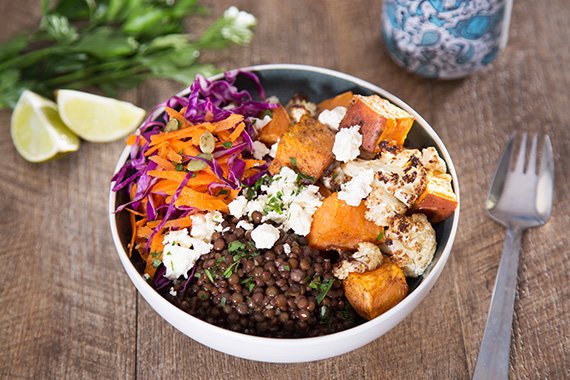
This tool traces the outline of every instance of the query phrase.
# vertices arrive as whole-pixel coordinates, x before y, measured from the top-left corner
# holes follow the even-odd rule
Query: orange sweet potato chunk
[[[293,167],[292,158],[294,159],[298,171],[315,179],[319,179],[325,170],[334,160],[332,149],[334,142],[335,134],[324,125],[320,123],[315,119],[305,115],[301,119],[298,123],[294,124],[281,138],[278,145],[276,155],[269,168],[270,174],[277,174],[283,166]]]
[[[291,121],[287,112],[283,106],[279,104],[279,107],[272,110],[272,119],[266,126],[262,128],[258,136],[258,139],[267,145],[272,145],[276,143],[279,138],[288,130],[291,124]]]
[[[366,96],[354,95],[351,103],[344,118],[341,122],[339,128],[350,127],[356,125],[361,125],[360,133],[363,137],[362,149],[370,155],[379,151],[378,144],[381,141],[390,141],[400,146],[402,146],[414,120],[412,116],[405,111],[376,95]]]
[[[351,91],[347,91],[336,96],[335,97],[324,100],[318,104],[317,111],[320,112],[324,110],[331,110],[335,108],[340,106],[347,107],[349,106],[353,97],[353,93]]]
[[[408,294],[408,287],[404,273],[398,266],[389,260],[385,260],[383,264],[377,269],[363,273],[350,273],[348,277],[343,281],[343,286],[346,297],[356,312],[363,317],[369,320],[379,316],[399,303]]]
[[[324,200],[322,205],[318,208],[313,216],[313,220],[308,238],[309,245],[320,250],[338,249],[351,250],[353,251],[358,249],[358,244],[364,242],[381,243],[383,228],[370,221],[365,218],[366,207],[363,201],[358,207],[350,206],[337,197],[337,193],[333,193]],[[381,239],[377,240],[380,234]]]
[[[427,178],[427,184],[425,190],[416,201],[412,208],[414,212],[424,213],[431,223],[438,223],[448,218],[454,212],[458,205],[457,197],[452,188],[451,182],[452,180],[451,175],[443,173],[433,173],[429,172]]]

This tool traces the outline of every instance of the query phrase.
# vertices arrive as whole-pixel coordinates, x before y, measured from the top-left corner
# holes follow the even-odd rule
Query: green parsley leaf
[[[226,304],[226,302],[227,302],[225,297],[222,297],[220,301],[220,304],[223,308]]]
[[[383,239],[384,235],[384,231],[382,230],[381,230],[376,238],[377,241],[379,241]]]
[[[218,195],[222,195],[229,194],[229,191],[225,189],[223,189],[219,191]]]
[[[213,276],[209,269],[204,269],[204,271],[206,275],[210,281],[211,283],[215,283],[214,282]]]
[[[283,266],[283,268],[287,271],[291,271],[291,270],[290,266],[286,264],[286,265]]]
[[[262,113],[261,118],[265,118],[265,116],[270,116],[268,117],[273,118],[272,110],[268,109],[266,110]]]
[[[228,250],[230,253],[240,251],[245,249],[246,247],[246,245],[239,241],[235,240],[231,242],[230,242],[228,246]]]
[[[232,142],[228,141],[227,141],[222,144],[223,146],[223,147],[227,148],[231,148],[232,146]]]
[[[155,258],[153,260],[153,265],[156,269],[157,268],[160,266],[161,262],[159,259]]]
[[[320,293],[316,298],[317,302],[320,304],[326,296],[332,287],[334,283],[335,279],[328,279],[321,283],[319,287]]]
[[[183,164],[176,164],[175,170],[176,169],[178,171],[184,171],[184,169],[185,169]]]

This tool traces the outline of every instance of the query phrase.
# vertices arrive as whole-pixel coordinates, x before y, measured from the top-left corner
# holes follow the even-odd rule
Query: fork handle
[[[509,369],[509,357],[511,338],[511,331],[517,282],[518,265],[521,246],[521,241],[523,230],[518,228],[509,228],[506,234],[504,246],[499,266],[486,325],[472,380],[481,380],[508,379]]]

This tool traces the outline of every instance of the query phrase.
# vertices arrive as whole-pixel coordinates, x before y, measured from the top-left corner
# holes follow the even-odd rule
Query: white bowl
[[[237,333],[210,324],[192,316],[167,301],[148,284],[135,268],[126,253],[126,245],[129,239],[125,215],[114,215],[118,196],[110,190],[109,201],[109,214],[112,236],[120,259],[130,279],[151,307],[169,323],[187,336],[211,348],[232,355],[256,361],[283,363],[311,361],[328,358],[354,350],[378,338],[393,328],[414,310],[428,293],[438,278],[450,254],[458,225],[459,207],[449,219],[435,226],[438,243],[437,250],[432,263],[422,278],[411,285],[409,295],[397,305],[377,318],[344,331],[319,337],[292,339],[266,338]],[[259,75],[268,95],[276,95],[286,100],[296,92],[301,92],[316,102],[348,90],[353,90],[358,93],[379,95],[415,116],[415,121],[406,144],[414,147],[435,146],[446,162],[453,181],[454,188],[459,197],[459,188],[456,172],[448,152],[440,138],[428,123],[408,105],[390,93],[368,82],[346,74],[327,69],[304,65],[274,64],[243,68],[242,70],[253,71]],[[127,147],[120,156],[115,171],[119,170],[128,158],[130,148]],[[157,109],[154,116],[161,114],[162,109]],[[222,75],[217,75],[210,79],[218,79]]]

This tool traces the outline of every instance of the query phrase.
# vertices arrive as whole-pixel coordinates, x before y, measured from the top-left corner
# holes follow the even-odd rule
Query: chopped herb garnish
[[[176,169],[178,171],[184,171],[185,169],[183,164],[176,164],[175,170]]]
[[[297,166],[297,161],[295,157],[291,157],[290,160],[294,170],[297,172],[297,182],[301,182],[302,183],[306,182],[313,183],[315,182],[315,178],[313,176],[307,175],[301,172]]]
[[[227,148],[231,148],[232,146],[232,142],[228,141],[227,141],[222,144],[223,146],[223,147]]]
[[[326,316],[327,308],[327,306],[323,305],[322,307],[321,305],[320,312],[320,317],[323,318]]]
[[[218,195],[224,195],[229,194],[229,191],[225,189],[223,189],[219,191]]]
[[[252,291],[255,286],[255,281],[254,283],[253,277],[249,277],[239,282],[242,284],[246,286],[250,292]]]
[[[209,296],[205,293],[200,293],[199,299],[200,298],[202,300],[206,300],[208,297]]]
[[[290,266],[286,264],[286,265],[283,266],[283,268],[287,271],[291,271],[291,270]]]
[[[174,266],[173,261],[170,261],[171,270],[174,272],[175,268],[174,270]],[[167,253],[168,256],[170,253]]]
[[[228,250],[231,254],[231,252],[235,252],[243,250],[246,248],[246,245],[239,241],[235,240],[231,242],[230,242],[228,246]]]
[[[202,274],[203,273],[197,272],[194,274],[195,279],[196,278],[200,278]]]
[[[206,275],[212,284],[213,282],[214,284],[214,280],[212,274],[209,269],[204,269],[204,271]]]
[[[282,196],[283,198],[283,193],[282,191],[278,191],[275,196],[271,196],[263,210],[265,214],[270,213],[268,212],[273,211],[280,215],[283,214],[283,203]]]
[[[226,304],[226,298],[224,297],[222,297],[220,301],[220,304],[223,308]]]
[[[321,283],[319,287],[320,293],[316,298],[317,302],[320,304],[326,296],[332,287],[334,283],[335,279],[328,279]]]
[[[376,238],[377,241],[379,241],[383,239],[384,235],[384,231],[382,230],[381,230]]]
[[[155,258],[153,260],[153,265],[156,269],[157,268],[160,266],[161,262],[159,259]]]
[[[265,110],[262,114],[262,118],[266,117],[264,116],[268,116],[272,118],[273,118],[272,111],[269,109]]]

